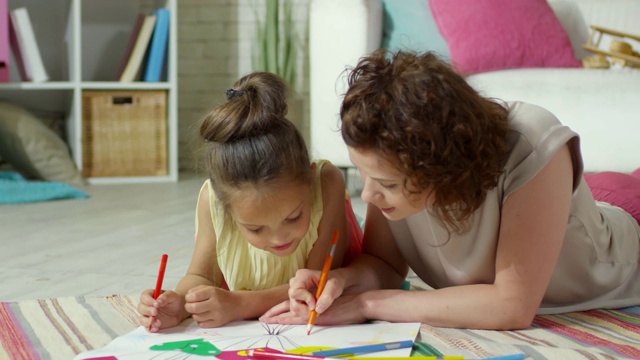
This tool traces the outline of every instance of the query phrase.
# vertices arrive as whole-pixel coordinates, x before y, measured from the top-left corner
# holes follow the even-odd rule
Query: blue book
[[[160,8],[155,10],[156,22],[152,37],[146,65],[143,80],[147,82],[156,82],[160,81],[167,50],[170,17],[168,9]]]

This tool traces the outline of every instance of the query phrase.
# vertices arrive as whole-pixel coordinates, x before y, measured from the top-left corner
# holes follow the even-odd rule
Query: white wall
[[[262,7],[264,0],[178,0],[178,95],[179,111],[178,115],[179,133],[179,165],[181,169],[193,169],[194,159],[194,141],[197,135],[197,124],[200,118],[216,104],[224,100],[225,92],[238,78],[251,72],[251,50],[255,31],[254,10],[252,6]],[[299,62],[299,83],[296,87],[296,91],[308,99],[308,59],[305,39]],[[295,0],[295,8],[299,31],[306,40],[305,31],[309,0]],[[305,111],[304,124],[308,124],[308,111]]]

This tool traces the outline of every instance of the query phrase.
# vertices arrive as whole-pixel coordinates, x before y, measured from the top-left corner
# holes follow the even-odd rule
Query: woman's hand
[[[232,321],[239,319],[235,310],[241,306],[233,293],[218,287],[206,285],[199,285],[189,290],[185,297],[186,303],[184,307],[187,312],[190,313],[199,326],[203,328],[220,327]]]
[[[141,325],[153,332],[178,325],[184,318],[184,305],[185,301],[183,297],[171,290],[162,292],[157,299],[153,298],[154,289],[146,289],[141,295],[137,308],[139,315],[139,321]]]

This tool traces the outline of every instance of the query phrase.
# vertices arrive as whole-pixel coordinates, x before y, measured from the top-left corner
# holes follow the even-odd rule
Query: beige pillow
[[[26,177],[30,178],[62,182],[72,185],[84,185],[85,182],[72,160],[67,145],[62,139],[25,109],[12,103],[0,101],[0,156]]]

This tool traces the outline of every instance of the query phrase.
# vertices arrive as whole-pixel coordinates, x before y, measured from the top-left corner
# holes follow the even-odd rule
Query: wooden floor
[[[137,295],[144,289],[154,286],[161,255],[166,252],[169,256],[165,277],[164,288],[173,288],[186,271],[193,250],[194,218],[196,199],[205,177],[192,174],[181,174],[178,183],[109,185],[91,185],[84,188],[91,196],[87,199],[62,200],[20,205],[0,205],[0,290],[0,301],[13,301],[87,295],[129,294]],[[357,197],[353,197],[355,212],[364,216],[365,204]]]

